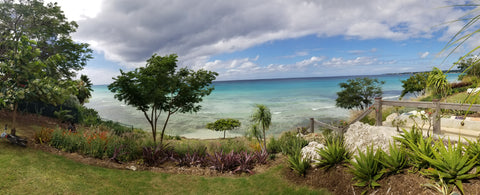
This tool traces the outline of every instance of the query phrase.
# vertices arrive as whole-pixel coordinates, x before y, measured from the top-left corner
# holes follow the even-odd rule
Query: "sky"
[[[449,5],[466,3],[462,1],[421,0],[264,0],[174,0],[56,0],[68,19],[77,22],[80,26],[72,36],[75,41],[89,43],[94,52],[94,57],[80,73],[88,75],[94,84],[110,84],[121,69],[128,71],[145,65],[145,61],[155,53],[162,56],[176,53],[179,57],[178,65],[196,70],[205,69],[218,72],[217,80],[231,80],[358,75],[369,75],[430,70],[435,66],[446,70],[462,55],[479,43],[473,39],[465,44],[443,62],[449,52],[441,52],[447,43],[464,24],[455,20],[465,15],[466,9]],[[56,2],[48,0],[44,2]]]

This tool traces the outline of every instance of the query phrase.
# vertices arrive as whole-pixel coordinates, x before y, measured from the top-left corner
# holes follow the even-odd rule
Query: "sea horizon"
[[[363,77],[376,78],[386,83],[382,86],[384,99],[398,99],[402,89],[400,81],[408,78],[410,74],[381,74],[379,75],[363,75],[316,77],[284,78],[216,81],[211,84],[216,88],[209,96],[204,97],[204,101],[199,104],[203,107],[199,112],[191,114],[184,114],[180,113],[172,115],[165,132],[170,135],[177,135],[189,138],[216,138],[223,137],[223,133],[209,130],[205,128],[206,123],[215,121],[220,118],[232,118],[240,120],[242,124],[238,129],[227,133],[227,137],[243,136],[251,123],[250,118],[256,104],[264,104],[269,107],[272,113],[272,125],[267,134],[277,136],[282,132],[308,125],[310,117],[328,123],[349,118],[350,111],[335,106],[336,92],[340,91],[339,82],[345,82],[350,78]],[[113,98],[114,94],[109,91],[106,85],[94,85],[91,99],[85,106],[95,109],[102,118],[131,125],[149,132],[150,128],[142,112]],[[459,74],[449,73],[448,80],[456,80]],[[160,129],[163,125],[164,114],[157,125]]]

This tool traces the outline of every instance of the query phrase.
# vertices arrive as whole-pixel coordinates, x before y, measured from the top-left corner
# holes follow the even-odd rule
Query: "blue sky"
[[[447,70],[455,60],[467,50],[478,44],[475,40],[468,42],[442,64],[446,54],[440,52],[449,40],[461,27],[462,23],[452,21],[464,15],[467,11],[447,6],[452,5],[452,1],[426,0],[421,1],[409,0],[360,0],[356,1],[342,0],[330,0],[280,1],[273,0],[257,1],[244,0],[240,1],[225,1],[207,0],[197,1],[179,0],[175,1],[143,0],[134,1],[122,0],[86,0],[82,1],[62,0],[58,2],[69,19],[77,21],[79,25],[78,31],[72,36],[76,41],[89,43],[94,51],[94,57],[80,73],[89,75],[94,84],[109,84],[113,77],[119,74],[119,69],[130,70],[145,65],[145,60],[155,53],[162,55],[177,53],[179,57],[179,66],[195,69],[206,69],[219,72],[218,80],[227,80],[354,75],[364,75],[431,70],[434,65]],[[461,0],[454,4],[463,4]]]

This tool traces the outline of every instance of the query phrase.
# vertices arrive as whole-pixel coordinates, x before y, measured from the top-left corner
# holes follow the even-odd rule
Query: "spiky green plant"
[[[453,185],[445,182],[442,177],[439,177],[439,181],[437,181],[433,184],[430,183],[424,184],[421,185],[432,189],[437,191],[438,192],[443,195],[458,195],[458,193],[457,192],[453,192]]]
[[[316,149],[316,152],[320,155],[321,159],[315,159],[319,161],[317,164],[322,167],[330,168],[338,164],[340,164],[351,159],[353,153],[349,151],[346,146],[344,140],[343,136],[334,138],[330,139],[326,139],[326,147],[320,149]]]
[[[383,174],[382,169],[383,167],[381,163],[379,163],[380,159],[380,153],[378,148],[375,153],[373,147],[373,143],[365,152],[361,152],[358,148],[358,156],[354,156],[355,161],[350,161],[351,166],[349,171],[354,175],[354,179],[358,182],[353,185],[363,187],[367,186],[371,188],[379,187],[381,185],[376,181],[381,178]]]
[[[406,149],[408,156],[411,160],[414,167],[418,170],[422,168],[426,168],[429,166],[429,162],[421,158],[420,158],[418,154],[422,154],[429,157],[433,157],[433,151],[434,149],[432,144],[433,140],[431,137],[423,138],[421,131],[413,127],[410,131],[403,130],[404,134],[400,135],[402,137],[394,137],[394,141],[399,141]]]
[[[477,141],[473,141],[467,140],[468,144],[467,148],[466,146],[465,154],[469,156],[471,158],[473,158],[479,154],[480,154],[480,143]],[[478,165],[480,165],[480,158],[477,158],[476,163]]]
[[[304,176],[305,176],[307,170],[310,166],[310,161],[307,159],[302,159],[302,156],[300,151],[298,151],[293,154],[288,156],[288,161],[291,169],[298,173],[299,175]]]
[[[420,172],[427,176],[432,177],[436,179],[443,178],[447,184],[453,184],[464,194],[463,188],[462,181],[474,178],[479,176],[478,172],[474,173],[469,173],[473,168],[476,164],[476,162],[478,155],[471,158],[467,155],[463,155],[463,145],[460,141],[455,147],[449,139],[446,147],[444,143],[441,139],[435,143],[436,149],[437,150],[433,150],[433,157],[427,156],[423,154],[418,154],[419,157],[429,162],[431,167]]]
[[[407,152],[406,151],[404,147],[397,145],[399,144],[393,143],[393,145],[390,141],[389,146],[389,153],[387,153],[380,149],[381,153],[381,158],[380,162],[384,167],[384,172],[389,173],[395,173],[393,174],[399,173],[405,168],[408,166]]]

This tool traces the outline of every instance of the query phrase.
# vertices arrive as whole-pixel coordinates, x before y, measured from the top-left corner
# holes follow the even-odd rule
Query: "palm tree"
[[[432,90],[434,94],[439,94],[442,98],[446,98],[446,97],[448,94],[450,87],[449,89],[449,84],[447,78],[447,77],[441,70],[436,67],[434,67],[432,71],[430,73],[427,79],[427,87]]]
[[[263,132],[263,145],[264,145],[263,149],[266,150],[266,140],[265,131],[268,130],[271,124],[271,121],[272,115],[269,108],[266,106],[261,104],[257,104],[253,114],[252,117],[252,121],[260,125],[261,125]]]

